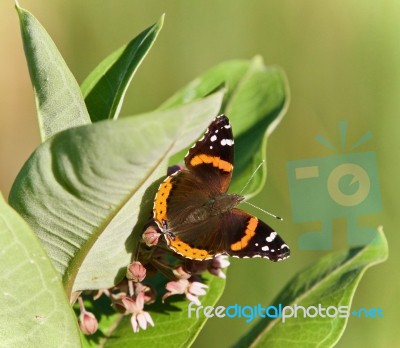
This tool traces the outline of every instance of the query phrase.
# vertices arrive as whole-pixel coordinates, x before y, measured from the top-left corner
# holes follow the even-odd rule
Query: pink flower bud
[[[180,266],[173,270],[173,274],[179,279],[189,279],[191,275],[191,274],[186,272],[183,268],[183,267]]]
[[[147,246],[154,246],[158,244],[159,237],[161,236],[161,232],[160,234],[157,229],[153,226],[149,226],[143,234],[142,237],[143,240]]]
[[[221,269],[226,269],[230,264],[230,263],[227,256],[225,255],[219,255],[211,260],[211,261],[208,265],[208,271],[212,274],[223,279],[227,278],[226,277],[225,273]]]
[[[135,282],[141,282],[146,276],[146,269],[139,261],[135,261],[128,266],[127,271],[126,277],[131,280]]]
[[[98,322],[96,318],[93,313],[92,313],[85,310],[83,311],[82,311],[79,317],[79,325],[82,332],[86,335],[90,335],[94,334],[97,330],[98,326]]]

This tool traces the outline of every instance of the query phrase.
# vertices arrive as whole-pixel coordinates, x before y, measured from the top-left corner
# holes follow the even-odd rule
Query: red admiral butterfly
[[[256,217],[234,207],[245,198],[240,195],[227,193],[233,171],[234,149],[234,142],[231,126],[228,119],[224,114],[215,118],[208,128],[204,135],[189,151],[185,158],[186,169],[179,170],[165,179],[158,188],[153,207],[153,218],[163,233],[169,248],[181,255],[188,258],[198,260],[210,259],[219,254],[227,254],[234,257],[264,257],[276,262],[288,258],[290,253],[289,248],[274,230]]]

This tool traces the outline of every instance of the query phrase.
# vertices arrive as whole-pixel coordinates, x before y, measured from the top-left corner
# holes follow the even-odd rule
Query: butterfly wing
[[[234,142],[231,125],[228,119],[224,114],[216,117],[210,125],[202,138],[196,142],[194,146],[189,151],[185,158],[185,164],[187,168],[204,181],[213,183],[220,188],[221,193],[226,192],[229,186],[233,170],[234,152]]]
[[[188,258],[201,260],[211,258],[216,254],[214,238],[221,239],[216,243],[222,243],[222,236],[215,233],[218,229],[218,225],[219,219],[215,216],[210,216],[210,209],[208,203],[211,196],[219,193],[220,187],[214,182],[204,182],[201,177],[194,175],[191,171],[181,170],[167,177],[160,186],[155,199],[153,210],[153,217],[160,229],[164,232],[164,236],[170,248],[176,252]]]
[[[233,209],[231,212],[220,216],[210,217],[207,221],[194,225],[189,229],[179,229],[173,238],[167,237],[170,247],[176,252],[184,256],[192,259],[201,260],[208,259],[220,254],[226,254],[234,257],[245,258],[254,258],[259,257],[266,258],[274,262],[284,260],[290,256],[290,250],[288,246],[284,241],[272,228],[256,217],[238,209]]]
[[[241,210],[234,208],[228,215],[224,216],[224,220],[225,230],[227,231],[225,248],[224,252],[230,256],[243,258],[250,257],[260,257],[267,258],[272,261],[279,261],[288,258],[290,254],[290,249],[280,236],[269,226],[257,218]]]

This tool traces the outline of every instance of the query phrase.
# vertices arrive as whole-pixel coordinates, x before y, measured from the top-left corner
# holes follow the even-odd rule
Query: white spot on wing
[[[222,139],[221,141],[221,145],[223,146],[228,145],[228,146],[232,146],[234,142],[233,141],[232,139]]]
[[[210,138],[211,142],[213,142],[217,140],[217,137],[218,136],[214,135]]]
[[[271,235],[270,233],[269,237],[266,238],[266,241],[270,243],[271,242],[274,240],[277,234],[276,232],[271,232]]]
[[[264,246],[260,249],[263,251],[268,251],[269,249],[270,248],[266,245],[267,246]]]

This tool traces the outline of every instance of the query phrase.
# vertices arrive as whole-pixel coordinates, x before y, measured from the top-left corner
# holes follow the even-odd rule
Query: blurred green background
[[[299,250],[298,237],[311,228],[318,228],[318,223],[297,224],[292,221],[286,166],[287,161],[335,155],[314,140],[318,132],[335,145],[339,145],[339,120],[349,121],[348,144],[353,143],[370,130],[374,138],[356,151],[376,151],[383,207],[382,212],[360,219],[365,226],[383,225],[389,242],[390,257],[386,263],[367,271],[357,290],[353,307],[381,307],[384,319],[360,319],[351,317],[344,335],[337,347],[400,347],[400,334],[397,328],[400,310],[398,256],[400,250],[399,221],[400,165],[399,161],[400,139],[400,2],[395,0],[331,0],[327,1],[309,0],[251,1],[205,0],[201,1],[71,0],[36,1],[21,0],[20,4],[35,15],[53,38],[79,83],[100,60],[153,23],[165,12],[166,22],[159,38],[137,74],[127,95],[122,114],[132,114],[153,109],[178,89],[202,72],[223,61],[234,58],[250,58],[257,54],[263,55],[266,64],[278,64],[287,72],[291,93],[291,102],[288,113],[268,142],[268,176],[266,189],[252,202],[285,218],[284,223],[265,219],[281,233],[292,249],[292,257],[285,262],[274,264],[260,260],[233,260],[221,305],[268,305],[284,285],[297,271],[319,259],[327,252]],[[0,71],[1,81],[0,106],[0,190],[7,196],[14,178],[24,162],[39,143],[39,133],[36,120],[33,95],[22,47],[18,20],[13,1],[0,1]],[[232,345],[251,325],[240,319],[215,319],[209,321],[194,345],[202,348],[207,345],[226,347]],[[334,224],[334,249],[346,247],[345,221],[339,218]]]

